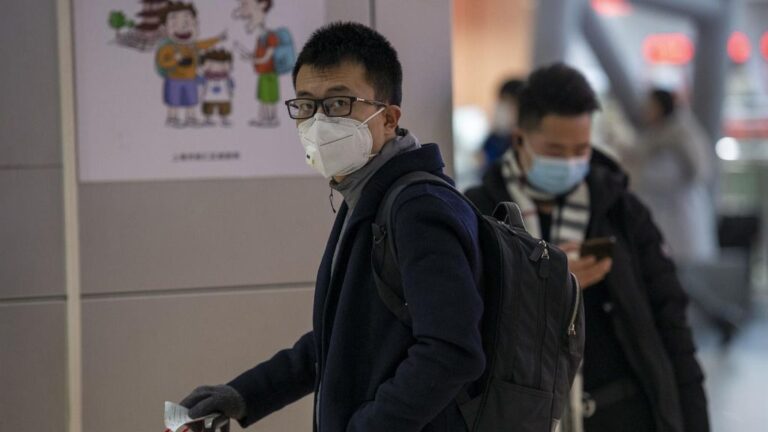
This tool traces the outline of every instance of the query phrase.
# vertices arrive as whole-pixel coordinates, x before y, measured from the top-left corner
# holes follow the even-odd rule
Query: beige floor
[[[713,432],[768,431],[768,298],[756,299],[752,318],[743,326],[729,345],[724,348],[719,342],[719,335],[710,325],[692,313],[692,320],[699,349],[699,358],[707,375],[706,385],[709,399],[710,414]]]

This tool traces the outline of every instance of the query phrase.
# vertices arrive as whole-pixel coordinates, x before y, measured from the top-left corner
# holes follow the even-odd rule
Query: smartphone
[[[610,237],[604,237],[587,239],[582,244],[580,250],[580,257],[594,256],[598,261],[607,258],[612,258],[614,254],[614,250],[616,242],[616,238],[612,236]]]

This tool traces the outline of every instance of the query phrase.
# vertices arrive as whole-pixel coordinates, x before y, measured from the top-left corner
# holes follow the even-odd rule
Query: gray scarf
[[[421,146],[416,136],[406,131],[405,135],[399,136],[385,143],[383,147],[378,154],[371,159],[367,164],[360,169],[347,176],[339,183],[335,182],[332,178],[330,182],[331,189],[338,192],[343,196],[345,201],[349,208],[348,216],[352,213],[360,198],[363,189],[372,176],[384,165],[395,156],[408,151],[419,149]]]
[[[348,221],[349,221],[360,198],[363,190],[367,183],[380,168],[397,155],[410,151],[419,149],[421,146],[416,136],[403,129],[403,135],[399,135],[386,143],[377,155],[370,160],[368,164],[344,178],[339,184],[331,179],[330,184],[331,189],[340,193],[348,207],[348,211],[345,218],[334,255],[332,269],[336,268],[336,260],[341,240],[345,235]]]

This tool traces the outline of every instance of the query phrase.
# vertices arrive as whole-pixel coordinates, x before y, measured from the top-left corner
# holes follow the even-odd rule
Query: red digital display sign
[[[748,36],[742,32],[737,31],[731,35],[728,41],[727,48],[728,56],[734,63],[741,64],[746,63],[751,56],[752,47]]]
[[[594,10],[601,15],[608,16],[625,16],[630,14],[632,10],[631,4],[626,0],[591,0],[591,4]]]
[[[680,33],[664,33],[662,34],[652,34],[645,38],[643,45],[643,54],[645,59],[648,63],[658,65],[662,64],[675,65],[686,65],[692,60],[695,52],[695,48],[693,43],[687,35]]]
[[[762,35],[760,42],[760,48],[762,55],[765,60],[768,60],[768,32],[767,32]]]

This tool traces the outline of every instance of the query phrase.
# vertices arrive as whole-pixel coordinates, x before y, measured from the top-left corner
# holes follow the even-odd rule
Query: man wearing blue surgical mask
[[[646,207],[627,189],[628,178],[617,164],[591,145],[592,115],[600,107],[595,93],[580,72],[562,64],[554,64],[534,71],[521,92],[519,100],[518,131],[510,149],[485,175],[482,186],[471,189],[465,194],[486,214],[490,214],[500,201],[514,201],[521,207],[528,232],[560,246],[568,253],[570,270],[575,274],[584,292],[586,341],[582,373],[574,386],[568,430],[640,432],[705,432],[709,430],[702,371],[695,357],[695,348],[686,317],[687,297],[680,286],[673,263],[665,252],[662,237]]]

